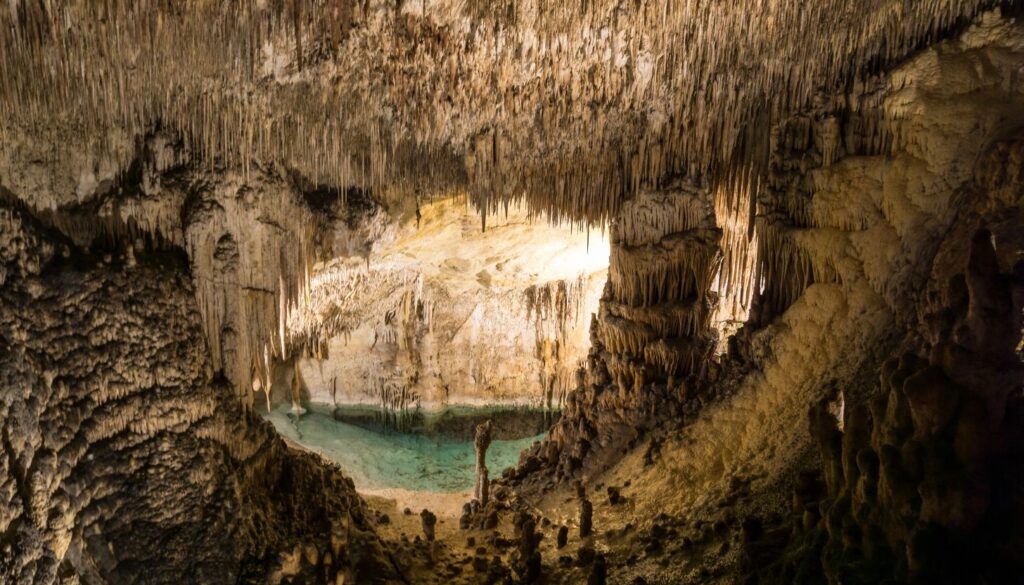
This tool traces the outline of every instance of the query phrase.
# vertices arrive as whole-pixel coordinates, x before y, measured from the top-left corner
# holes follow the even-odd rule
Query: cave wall
[[[307,340],[311,355],[298,363],[304,399],[331,404],[369,404],[399,409],[415,405],[434,408],[450,404],[491,404],[560,407],[589,348],[589,326],[607,276],[608,242],[596,228],[592,233],[552,225],[520,206],[484,218],[461,198],[445,198],[420,205],[414,218],[391,217],[365,258],[337,258],[314,268],[308,297],[298,307],[289,325],[295,340]],[[288,399],[287,383],[277,384],[273,403]]]
[[[93,254],[36,221],[22,204],[5,200],[0,211],[0,410],[3,452],[0,462],[0,581],[22,583],[80,582],[95,583],[272,582],[294,574],[334,575],[337,571],[359,582],[373,582],[395,575],[382,546],[367,522],[364,505],[340,470],[312,455],[290,452],[272,429],[242,408],[230,383],[215,371],[185,259],[177,252],[125,253],[124,249]]]
[[[417,288],[414,281],[408,288],[423,290],[421,295],[408,294],[394,300],[393,322],[383,322],[388,310],[378,318],[330,340],[323,356],[303,359],[299,368],[304,390],[303,397],[315,402],[334,404],[369,404],[407,407],[416,404],[431,408],[459,404],[513,405],[559,407],[575,378],[575,369],[587,353],[589,316],[596,309],[605,274],[600,273],[519,288],[491,287],[468,294],[453,294],[439,282]],[[406,397],[394,403],[384,397],[404,393]],[[541,297],[535,308],[530,306],[529,296]]]
[[[912,331],[877,371],[877,387],[870,395],[848,402],[844,387],[835,388],[810,406],[808,420],[821,467],[804,474],[793,490],[790,516],[794,537],[789,552],[752,571],[763,582],[862,582],[963,583],[1016,582],[1021,572],[1024,477],[1018,464],[1024,450],[1020,421],[1024,400],[1024,365],[1021,342],[1024,331],[1024,245],[1020,232],[1024,213],[1024,144],[1019,137],[989,144],[975,163],[957,220],[939,244]]]
[[[758,200],[757,231],[760,242],[759,270],[765,286],[759,300],[756,319],[767,324],[813,283],[847,283],[863,277],[905,324],[912,321],[941,236],[964,210],[962,189],[972,182],[976,162],[993,142],[1020,132],[1019,85],[1021,40],[1018,20],[995,11],[987,13],[955,39],[927,48],[887,74],[866,80],[847,95],[819,96],[817,108],[787,119],[774,128],[767,190]]]
[[[1022,378],[1024,369],[1019,349],[1024,329],[1024,265],[1020,238],[1015,234],[997,234],[981,228],[968,241],[969,258],[956,263],[965,272],[935,279],[949,287],[931,301],[934,312],[924,316],[928,340],[918,351],[905,349],[881,366],[879,392],[838,418],[828,411],[829,396],[810,409],[810,429],[819,449],[822,471],[820,479],[808,478],[794,491],[793,508],[799,537],[820,552],[823,571],[829,583],[868,582],[884,578],[934,583],[1012,582],[1021,575],[1024,540],[1019,529],[1024,518],[1024,476],[1018,464],[1024,454]],[[1010,166],[1015,192],[1013,213],[1020,217],[1022,143],[989,153]],[[781,574],[790,578],[798,571],[790,565]]]
[[[153,249],[185,251],[215,373],[221,372],[233,386],[238,400],[249,409],[270,381],[273,364],[303,350],[292,343],[286,322],[306,288],[314,260],[332,255],[335,249],[360,252],[378,223],[365,216],[354,197],[351,206],[337,189],[322,193],[302,177],[278,165],[253,164],[230,168],[196,161],[196,154],[173,133],[156,131],[137,138],[123,167],[91,182],[59,207],[45,207],[60,182],[47,186],[20,176],[44,172],[29,163],[13,167],[6,172],[10,187],[40,188],[38,192],[11,191],[0,185],[6,198],[23,200],[40,221],[66,235],[74,245],[84,248],[100,246],[107,253],[134,255]],[[83,162],[73,158],[58,169],[44,167],[55,176],[65,176]]]

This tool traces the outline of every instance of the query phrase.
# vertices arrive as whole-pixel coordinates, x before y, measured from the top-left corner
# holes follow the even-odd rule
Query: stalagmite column
[[[519,577],[519,583],[537,583],[541,576],[542,566],[542,560],[539,545],[542,535],[537,532],[537,519],[527,512],[519,511],[513,519],[516,537],[518,541],[516,556],[512,566]]]
[[[605,556],[602,554],[598,554],[595,559],[588,576],[587,585],[605,585],[607,581],[607,562]]]
[[[480,503],[481,506],[486,506],[488,499],[488,491],[489,487],[488,470],[486,466],[486,452],[491,442],[492,421],[488,420],[476,426],[475,435],[476,463],[476,486],[474,496]]]
[[[607,366],[611,379],[618,387],[618,407],[637,407],[643,387],[654,382],[666,382],[669,387],[688,376],[701,373],[713,343],[709,319],[716,300],[710,289],[721,259],[720,247],[721,231],[716,224],[711,195],[706,189],[689,182],[681,182],[670,188],[641,193],[624,205],[612,228],[612,248],[608,286],[602,300],[598,334],[608,355]]]
[[[568,537],[568,526],[563,525],[558,528],[556,543],[556,548],[560,550],[566,546]]]
[[[583,497],[580,501],[579,533],[581,538],[587,538],[592,534],[593,512],[593,504],[587,499]]]
[[[599,316],[591,331],[591,348],[586,369],[580,376],[579,391],[571,395],[550,440],[557,448],[540,447],[546,463],[556,468],[556,475],[563,479],[577,475],[596,445],[609,444],[598,435],[613,425],[650,415],[669,399],[676,401],[687,388],[697,387],[706,374],[717,336],[710,322],[719,297],[712,289],[722,263],[721,241],[723,232],[716,219],[713,192],[691,180],[678,180],[662,189],[642,191],[623,204],[611,226],[611,249],[608,281],[601,299]]]
[[[425,538],[429,542],[433,542],[435,539],[435,529],[437,521],[436,515],[427,509],[423,509],[420,514],[421,518],[421,523]]]

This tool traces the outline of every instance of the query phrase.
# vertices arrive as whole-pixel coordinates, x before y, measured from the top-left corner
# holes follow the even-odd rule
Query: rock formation
[[[136,252],[134,266],[123,249],[92,253],[36,221],[20,203],[5,200],[0,208],[0,347],[0,409],[4,452],[0,460],[0,527],[6,536],[0,558],[0,579],[8,583],[93,582],[141,583],[186,581],[230,582],[304,574],[337,573],[358,580],[383,580],[396,573],[365,516],[365,507],[341,472],[317,457],[290,452],[269,426],[245,411],[224,378],[215,376],[185,261],[178,252]]]
[[[488,469],[486,463],[486,452],[491,442],[491,438],[492,420],[487,420],[477,425],[475,432],[475,438],[474,442],[476,458],[475,470],[476,476],[476,480],[474,496],[482,507],[486,507],[489,500],[489,486]]]
[[[373,212],[358,219],[357,225],[379,224],[369,250],[355,256],[336,251],[337,258],[314,271],[308,293],[289,316],[288,330],[294,343],[305,343],[314,350],[300,364],[310,400],[347,405],[354,403],[409,407],[419,404],[430,408],[468,401],[559,409],[575,380],[575,369],[587,353],[589,316],[595,310],[607,274],[607,242],[598,235],[550,225],[520,205],[489,217],[488,230],[480,231],[479,218],[463,201],[446,200],[420,205],[414,218],[396,210],[385,214],[378,205]]]
[[[517,540],[517,548],[514,563],[514,569],[518,576],[520,583],[529,584],[538,582],[541,576],[542,559],[538,547],[542,536],[536,532],[537,524],[536,520],[530,513],[519,511],[516,515],[514,522]]]
[[[421,518],[422,528],[425,539],[429,542],[433,542],[435,539],[435,529],[437,521],[437,516],[430,511],[425,509],[420,514]]]
[[[896,566],[897,577],[915,582],[1012,582],[1022,571],[1022,559],[1014,550],[1024,541],[1014,525],[1020,520],[1020,496],[1024,481],[1016,463],[1024,452],[1024,441],[1018,420],[1024,410],[1020,388],[1024,370],[1018,355],[1021,339],[1020,316],[1024,294],[1020,260],[1005,255],[1001,259],[993,247],[993,233],[983,229],[972,236],[964,274],[954,275],[937,301],[939,311],[925,315],[927,357],[907,351],[882,365],[880,393],[837,420],[822,401],[810,412],[811,432],[819,446],[824,482],[820,500],[799,495],[796,509],[812,541],[816,531],[824,531],[824,568],[830,582],[887,578]],[[1007,152],[1022,153],[1019,142]]]
[[[584,497],[579,500],[579,536],[582,538],[590,537],[593,531],[593,505],[589,500]]]

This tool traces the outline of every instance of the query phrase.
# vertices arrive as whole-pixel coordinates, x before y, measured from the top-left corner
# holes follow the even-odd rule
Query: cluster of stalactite
[[[402,370],[402,376],[399,380],[382,378],[381,406],[387,410],[402,411],[418,403],[419,395],[415,388],[419,383],[423,365],[420,342],[424,335],[430,332],[432,323],[433,303],[424,297],[422,278],[418,278],[416,285],[403,293],[396,308],[387,313],[384,324],[384,342],[396,344],[400,357],[398,361]]]
[[[575,388],[576,377],[575,372],[582,364],[572,363],[569,355],[572,342],[569,337],[570,327],[579,324],[586,298],[588,278],[582,274],[574,280],[560,280],[528,287],[524,292],[527,322],[532,321],[535,334],[535,354],[539,367],[539,382],[543,395],[543,403],[546,408],[560,407],[569,391]]]
[[[184,250],[189,256],[198,305],[212,354],[212,368],[225,374],[246,406],[252,406],[253,390],[269,387],[271,362],[288,358],[294,348],[286,324],[309,285],[313,262],[325,249],[317,243],[329,226],[329,219],[307,204],[293,178],[273,167],[250,169],[246,176],[236,169],[220,169],[211,173],[195,163],[190,152],[166,133],[156,133],[139,140],[128,169],[103,185],[85,202],[56,209],[39,209],[33,193],[5,193],[8,199],[20,198],[33,204],[32,212],[40,221],[66,235],[75,245],[97,249],[120,262],[134,262],[134,256],[147,250]]]
[[[249,172],[255,161],[285,160],[320,184],[369,186],[381,191],[405,184],[466,185],[488,210],[524,196],[555,219],[609,219],[626,196],[676,174],[701,175],[757,188],[773,121],[811,105],[818,90],[841,90],[989,7],[1016,3],[991,0],[887,0],[868,6],[838,0],[723,3],[699,0],[541,2],[536,0],[459,3],[446,1],[277,0],[268,2],[184,3],[73,0],[69,2],[10,2],[0,13],[0,42],[6,61],[0,77],[0,136],[8,157],[57,161],[63,156],[62,147],[33,151],[39,144],[62,145],[116,157],[109,135],[139,136],[158,123],[181,133],[194,153],[211,168],[219,161]]]
[[[639,390],[648,382],[664,380],[674,387],[674,381],[699,372],[707,360],[711,345],[710,316],[717,300],[711,291],[712,283],[721,266],[720,240],[723,231],[717,227],[710,192],[691,184],[681,183],[671,189],[642,193],[625,204],[611,228],[612,247],[608,283],[601,305],[597,334],[608,354],[607,367],[623,398]]]
[[[720,243],[722,258],[719,269],[710,288],[718,300],[711,318],[712,325],[719,333],[721,343],[729,332],[747,321],[758,289],[758,275],[757,267],[759,238],[750,213],[750,207],[755,198],[749,184],[747,189],[732,191],[720,186],[713,194],[713,200],[716,223],[722,232]]]
[[[413,381],[407,377],[396,379],[387,373],[380,372],[370,380],[370,393],[375,396],[377,403],[384,412],[402,412],[415,405],[420,397],[413,387]]]
[[[893,89],[892,80],[881,74],[859,84],[850,91],[831,98],[818,95],[813,107],[807,111],[787,118],[773,129],[766,184],[756,201],[756,230],[758,254],[756,258],[754,282],[763,284],[763,289],[757,291],[753,317],[756,323],[767,324],[783,312],[814,282],[839,283],[843,280],[832,258],[823,255],[813,246],[801,245],[800,235],[808,228],[832,227],[844,231],[864,230],[872,219],[872,215],[851,213],[844,208],[830,209],[811,205],[815,190],[814,182],[805,180],[813,170],[830,166],[842,157],[883,155],[899,150],[903,143],[898,140],[900,120],[899,108],[884,108],[884,98]]]
[[[307,354],[322,359],[328,357],[328,344],[331,338],[348,336],[363,323],[374,321],[375,340],[384,343],[398,343],[400,338],[407,342],[407,335],[402,324],[411,323],[414,310],[422,311],[428,324],[431,308],[429,304],[417,308],[416,303],[422,293],[422,276],[412,269],[397,269],[388,265],[376,265],[360,259],[341,258],[317,269],[311,279],[309,287],[295,310],[289,314],[286,329],[296,344],[301,345]]]
[[[560,408],[567,393],[575,388],[575,373],[585,352],[581,329],[589,324],[587,302],[594,302],[596,280],[589,274],[532,285],[492,288],[462,292],[453,298],[444,283],[412,266],[399,266],[388,260],[363,261],[351,258],[334,260],[316,269],[297,309],[289,313],[289,340],[306,355],[322,361],[332,359],[328,354],[331,341],[339,338],[348,344],[355,332],[367,336],[369,349],[380,348],[383,352],[369,356],[364,365],[371,365],[365,395],[376,397],[387,407],[412,405],[421,398],[446,402],[453,379],[465,380],[491,399],[528,400],[550,408]],[[489,343],[476,339],[483,324],[501,338]],[[490,363],[496,352],[508,352],[504,364]],[[452,355],[451,344],[467,344],[464,354]],[[510,377],[521,374],[531,377],[528,387]],[[532,343],[526,348],[518,344],[528,338]],[[494,320],[508,327],[494,326]]]
[[[216,181],[205,190],[193,189],[183,212],[186,244],[196,282],[196,295],[213,355],[214,368],[221,371],[239,387],[245,404],[252,404],[252,389],[269,388],[271,360],[288,358],[296,349],[286,325],[290,314],[308,289],[314,258],[314,235],[318,223],[289,186],[273,180],[257,180],[252,173],[248,181],[240,179]]]
[[[420,342],[424,334],[431,332],[434,304],[424,293],[423,275],[415,270],[387,265],[377,265],[358,259],[338,259],[317,270],[297,309],[289,315],[287,326],[288,334],[302,350],[302,355],[324,360],[329,357],[329,342],[339,336],[347,341],[355,330],[366,324],[371,324],[372,334],[371,346],[394,345],[401,354],[400,366],[403,371],[399,378],[379,367],[370,377],[366,391],[386,410],[403,410],[416,404],[421,395],[415,390],[422,364]]]

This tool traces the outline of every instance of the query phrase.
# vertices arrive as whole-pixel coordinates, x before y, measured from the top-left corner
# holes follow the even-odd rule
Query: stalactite
[[[286,323],[309,288],[309,266],[313,259],[316,218],[298,199],[299,194],[277,176],[250,173],[249,180],[231,173],[212,183],[191,202],[182,215],[185,246],[196,278],[196,294],[213,359],[213,366],[234,383],[244,404],[251,407],[254,368],[262,378],[260,386],[267,390],[270,384],[269,365],[274,360],[288,360],[301,345],[293,342]]]
[[[147,180],[183,160],[206,172],[238,168],[244,184],[259,182],[277,165],[296,169],[315,183],[369,189],[384,198],[467,191],[483,217],[521,199],[553,221],[585,228],[614,218],[611,280],[597,336],[608,351],[627,356],[610,367],[625,393],[653,375],[675,378],[697,370],[715,322],[741,320],[758,303],[763,321],[782,313],[812,283],[843,282],[842,257],[824,229],[857,230],[868,220],[843,214],[814,196],[814,178],[797,185],[784,178],[830,167],[846,155],[885,155],[912,145],[902,121],[907,105],[882,106],[885,92],[908,82],[878,72],[988,8],[1017,4],[984,0],[881,1],[868,10],[843,0],[714,3],[701,0],[658,0],[624,6],[617,0],[595,0],[578,6],[544,2],[528,10],[499,10],[488,0],[412,13],[398,5],[340,0],[301,0],[248,4],[130,2],[8,2],[0,11],[0,41],[6,64],[0,72],[0,165],[4,186],[34,188],[33,183],[6,171],[27,162],[68,176],[103,166],[123,172],[135,156],[131,144],[159,127],[184,145],[154,158]],[[195,274],[208,274],[222,236],[238,240],[239,270],[219,265],[220,281],[197,279],[196,294],[216,370],[224,370],[250,404],[257,385],[267,391],[269,363],[301,354],[324,356],[331,337],[348,334],[363,311],[377,316],[380,339],[416,356],[419,329],[432,327],[432,307],[408,275],[356,269],[310,275],[316,254],[308,214],[285,227],[289,238],[267,235],[274,228],[238,220],[243,214],[219,210],[198,187],[209,229],[194,230],[175,211],[185,204],[152,206],[146,198],[126,196],[92,214],[67,211],[102,197],[101,187],[83,185],[40,196],[41,208],[54,208],[53,225],[79,241],[162,239],[189,249]],[[566,363],[562,337],[579,289],[564,283],[528,290],[526,316],[539,324],[536,349],[546,388],[572,385],[574,364]],[[317,296],[316,279],[334,277],[344,292],[366,285],[403,293],[399,305],[359,307]],[[407,405],[408,387],[381,387],[381,401]],[[251,247],[242,241],[249,235],[273,244]],[[264,204],[286,203],[290,194],[276,193]],[[230,270],[238,287],[225,288]],[[682,175],[701,184],[672,181]]]
[[[667,189],[643,192],[624,204],[612,228],[612,248],[608,287],[602,302],[596,334],[601,348],[608,352],[607,367],[612,378],[618,386],[622,405],[631,404],[641,396],[644,386],[650,381],[682,378],[700,372],[713,346],[710,325],[717,299],[711,289],[716,277],[721,278],[721,253],[719,248],[723,233],[716,218],[712,193],[692,182],[678,182]]]
[[[572,280],[560,280],[527,287],[523,293],[526,322],[531,322],[535,337],[534,352],[539,368],[539,383],[543,393],[543,405],[547,408],[560,408],[568,392],[575,388],[575,373],[580,365],[571,361],[568,348],[572,343],[569,337],[573,327],[579,326],[583,308],[585,307],[589,277],[586,273]]]
[[[602,221],[614,215],[626,197],[676,174],[707,176],[709,183],[727,183],[740,176],[757,191],[764,178],[763,154],[771,122],[814,105],[817,92],[868,83],[879,64],[897,62],[922,42],[998,3],[984,0],[886,1],[866,12],[841,1],[714,4],[698,0],[656,2],[623,7],[615,0],[596,0],[575,11],[553,2],[510,13],[515,22],[494,26],[510,14],[489,5],[433,8],[418,15],[349,0],[296,0],[224,10],[217,4],[114,3],[110,6],[77,0],[59,3],[10,3],[0,14],[0,41],[6,60],[0,79],[0,118],[5,145],[26,134],[52,144],[91,144],[97,154],[110,149],[104,137],[115,128],[139,136],[157,122],[181,132],[199,158],[249,169],[253,161],[293,160],[320,183],[381,189],[419,182],[466,185],[484,210],[497,210],[509,200],[523,197],[557,221]],[[829,138],[822,143],[825,164],[835,159],[837,148],[884,152],[902,139],[896,121],[867,115],[856,122],[864,128],[853,141]],[[481,26],[451,26],[464,17]],[[819,130],[819,139],[835,127],[830,121]]]

